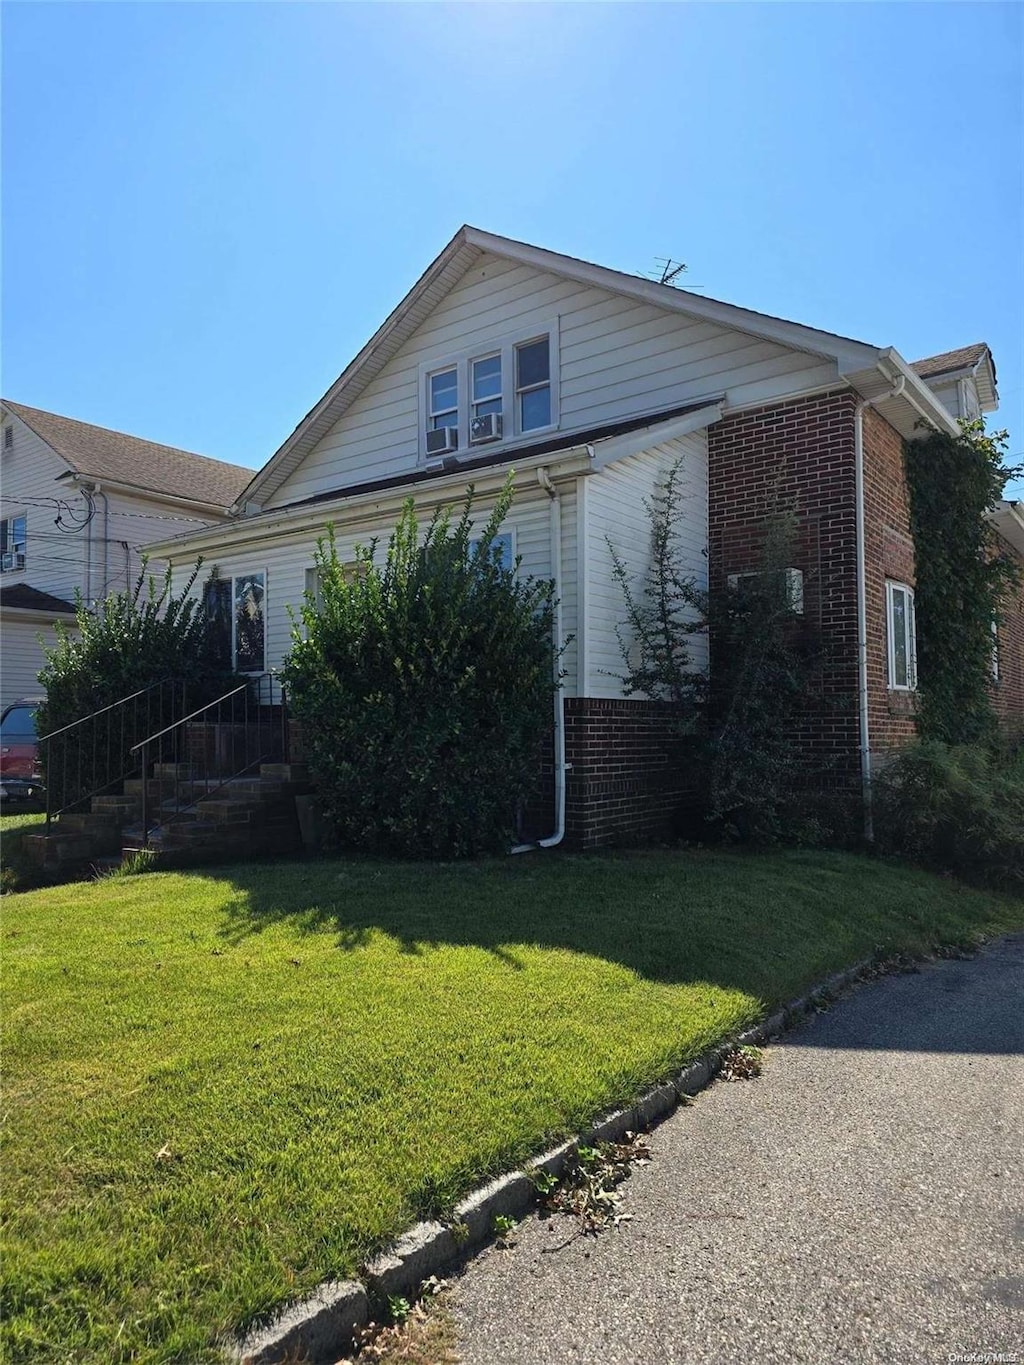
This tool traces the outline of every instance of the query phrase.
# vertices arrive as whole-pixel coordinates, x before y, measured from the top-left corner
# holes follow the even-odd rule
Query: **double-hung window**
[[[886,609],[888,656],[888,684],[890,689],[908,691],[916,688],[916,641],[914,592],[908,585],[892,581],[886,581]]]
[[[546,326],[423,363],[420,368],[420,453],[422,459],[442,458],[440,438],[427,438],[438,429],[449,429],[456,434],[444,443],[449,450],[486,452],[493,444],[514,441],[558,426],[558,321],[553,318]]]
[[[551,382],[549,337],[545,337],[516,346],[516,397],[518,422],[520,431],[525,432],[551,425]]]
[[[219,663],[233,666],[239,673],[263,673],[266,666],[266,626],[265,603],[266,573],[262,571],[209,580],[204,589],[205,613],[212,638],[214,651]]]
[[[7,572],[24,569],[26,561],[26,533],[27,523],[25,514],[20,514],[0,521],[0,572]]]
[[[457,432],[459,427],[458,370],[455,366],[432,373],[429,378],[429,429],[452,428]],[[457,436],[454,444],[458,444]]]

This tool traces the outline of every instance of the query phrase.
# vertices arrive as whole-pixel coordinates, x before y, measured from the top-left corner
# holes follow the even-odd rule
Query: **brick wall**
[[[856,527],[854,457],[854,394],[846,389],[770,406],[728,417],[709,428],[709,573],[712,589],[722,587],[728,575],[760,567],[765,521],[780,512],[793,512],[796,538],[792,563],[804,576],[804,613],[797,629],[817,661],[797,732],[812,767],[856,781],[859,732],[857,701]]]
[[[671,837],[675,831],[679,812],[693,788],[686,775],[687,740],[679,733],[677,714],[672,704],[629,699],[566,698],[566,762],[572,766],[567,778],[566,841],[572,847],[589,848],[616,843],[636,843]]]
[[[1001,548],[1017,562],[1022,574],[1022,586],[1004,601],[998,636],[999,677],[993,688],[993,700],[1003,729],[1013,736],[1024,737],[1024,558],[1004,541]]]
[[[909,497],[904,468],[902,438],[879,414],[869,407],[864,414],[865,567],[869,725],[872,752],[884,753],[916,737],[916,694],[889,689],[886,605],[886,580],[892,580],[915,587],[914,548],[910,524]]]

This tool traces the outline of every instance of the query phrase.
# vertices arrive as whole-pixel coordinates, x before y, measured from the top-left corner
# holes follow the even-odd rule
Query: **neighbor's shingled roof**
[[[62,416],[4,400],[5,407],[24,422],[77,472],[91,477],[132,485],[142,490],[174,495],[226,509],[235,502],[256,471]]]
[[[934,377],[945,373],[973,367],[989,351],[988,346],[982,342],[912,362],[910,366],[921,378]]]
[[[64,615],[75,615],[75,606],[70,602],[22,583],[0,587],[0,608],[40,611]]]

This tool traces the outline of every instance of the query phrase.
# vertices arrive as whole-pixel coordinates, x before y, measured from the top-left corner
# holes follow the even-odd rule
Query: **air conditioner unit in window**
[[[472,418],[470,425],[470,444],[480,444],[500,439],[502,435],[502,413],[493,413]]]
[[[784,587],[786,604],[789,610],[796,614],[803,614],[804,608],[803,573],[799,568],[787,568],[779,571]],[[727,579],[729,587],[734,589],[762,577],[763,571],[730,574]]]
[[[13,565],[14,555],[10,553],[5,553],[0,556],[0,572],[6,572],[13,569]]]
[[[456,451],[458,447],[458,427],[443,427],[426,432],[426,447],[427,455],[433,457],[439,457]]]
[[[13,555],[14,563],[13,568],[20,570],[25,568],[26,558],[25,553],[17,553]]]

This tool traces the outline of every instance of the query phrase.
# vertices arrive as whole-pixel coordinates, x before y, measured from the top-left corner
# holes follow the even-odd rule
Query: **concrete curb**
[[[307,1298],[291,1306],[271,1326],[255,1330],[230,1347],[230,1357],[240,1365],[284,1365],[288,1361],[332,1362],[350,1350],[355,1333],[368,1322],[370,1299],[385,1300],[390,1296],[415,1297],[424,1279],[441,1274],[492,1238],[495,1216],[519,1218],[535,1207],[536,1191],[533,1176],[539,1170],[558,1177],[580,1145],[619,1141],[627,1131],[636,1132],[654,1126],[675,1110],[681,1098],[696,1095],[710,1083],[720,1069],[723,1057],[734,1047],[760,1045],[786,1031],[856,981],[875,964],[867,958],[850,968],[834,974],[806,994],[736,1037],[712,1048],[669,1080],[645,1093],[631,1106],[604,1114],[582,1134],[553,1148],[524,1166],[478,1188],[456,1206],[451,1225],[433,1221],[419,1223],[363,1267],[363,1281],[327,1282]]]

